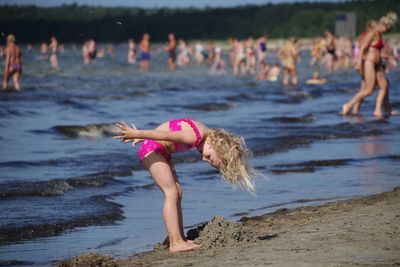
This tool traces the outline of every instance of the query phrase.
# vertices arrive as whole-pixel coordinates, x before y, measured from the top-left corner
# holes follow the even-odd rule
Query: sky
[[[76,3],[79,5],[102,6],[109,7],[114,7],[118,6],[125,7],[156,8],[165,7],[175,8],[194,7],[198,8],[211,7],[230,7],[249,4],[260,5],[269,3],[276,4],[280,3],[303,2],[344,2],[344,0],[272,0],[0,0],[0,5],[10,4],[11,5],[35,5],[45,7],[59,6],[63,4],[71,4]]]

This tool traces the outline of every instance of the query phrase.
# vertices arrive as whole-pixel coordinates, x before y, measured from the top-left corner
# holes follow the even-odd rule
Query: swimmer
[[[291,84],[293,85],[297,85],[298,81],[297,71],[297,67],[296,66],[299,54],[297,43],[297,39],[295,38],[291,38],[290,40],[286,42],[279,52],[279,56],[281,61],[281,66],[282,64],[284,78],[283,79],[283,83],[286,87],[289,83],[290,78],[291,80]]]
[[[260,66],[260,70],[257,75],[256,78],[256,80],[262,81],[267,79],[268,74],[270,70],[270,65],[263,62],[261,62]]]
[[[218,45],[215,49],[215,55],[213,64],[211,65],[210,72],[212,74],[217,74],[224,75],[226,74],[225,67],[226,69],[226,64],[224,60],[223,61],[222,56],[221,54],[222,50]]]
[[[245,45],[246,64],[246,72],[248,72],[251,74],[255,74],[256,70],[257,63],[256,58],[255,51],[253,47],[253,39],[254,38],[250,37],[246,40]]]
[[[150,35],[147,33],[145,33],[140,43],[141,58],[140,59],[140,70],[143,72],[147,72],[149,67],[150,53]]]
[[[4,91],[8,90],[8,86],[9,80],[12,76],[15,90],[18,91],[20,90],[20,78],[22,71],[22,67],[21,52],[19,47],[15,43],[15,37],[13,34],[9,34],[6,39],[7,42],[5,50],[5,62],[3,78],[3,85],[2,87]]]
[[[46,42],[42,42],[40,45],[40,59],[45,60],[47,60],[48,56],[48,46]]]
[[[319,84],[325,84],[327,82],[325,78],[320,77],[320,75],[318,71],[315,71],[312,76],[311,78],[306,80],[306,84],[312,85]]]
[[[128,41],[128,51],[127,58],[128,64],[135,64],[136,62],[136,45],[133,39],[131,38],[129,38]]]
[[[92,39],[90,39],[85,41],[82,47],[82,54],[83,60],[86,65],[91,63],[97,56],[96,42]]]
[[[337,58],[336,53],[336,49],[335,38],[331,32],[329,31],[325,31],[325,52],[326,50],[325,58],[326,66],[329,72],[332,73],[334,70],[335,65]]]
[[[179,39],[179,54],[177,58],[177,64],[180,66],[185,66],[189,64],[190,62],[190,48],[187,43],[183,39]]]
[[[171,70],[174,71],[176,70],[176,63],[175,65],[176,57],[176,47],[177,47],[175,35],[172,33],[171,32],[168,36],[168,46],[167,44],[166,49],[168,52],[168,63]]]
[[[58,68],[58,60],[57,56],[58,48],[58,42],[55,36],[52,36],[50,40],[49,48],[51,53],[50,59],[50,63],[53,68]]]
[[[257,65],[260,66],[265,60],[267,56],[267,46],[268,36],[266,35],[264,35],[259,38],[258,38],[256,42],[257,60]]]
[[[197,42],[195,46],[195,59],[196,65],[201,65],[203,63],[204,59],[204,54],[203,56],[204,50],[204,46],[199,42]]]
[[[273,64],[268,73],[267,80],[268,81],[272,82],[276,82],[278,81],[281,70],[281,69],[278,62],[277,62]]]
[[[234,56],[233,61],[234,59],[232,71],[233,69],[233,75],[238,75],[240,71],[240,74],[245,74],[246,70],[246,58],[245,47],[243,41],[237,40],[235,40],[234,45]]]

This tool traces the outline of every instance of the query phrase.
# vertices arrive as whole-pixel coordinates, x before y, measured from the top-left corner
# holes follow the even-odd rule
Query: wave
[[[0,230],[1,233],[0,238],[0,244],[6,244],[13,243],[24,240],[30,240],[35,238],[53,236],[57,235],[63,232],[63,231],[79,227],[83,227],[93,225],[107,225],[119,220],[124,219],[122,208],[122,205],[109,201],[103,196],[95,196],[87,199],[87,202],[92,205],[100,206],[101,210],[95,208],[95,214],[88,214],[77,218],[57,220],[51,223],[45,223],[33,225],[16,226],[10,225],[1,227]]]
[[[242,93],[240,94],[226,97],[225,99],[229,101],[238,101],[236,102],[244,101],[255,100],[259,98],[259,97],[255,96],[257,95],[251,94]]]
[[[320,167],[343,166],[352,161],[355,161],[352,159],[334,159],[330,160],[314,160],[300,163],[290,164],[279,164],[274,166],[278,168],[275,168],[270,171],[275,174],[293,173],[306,172],[312,173],[313,172],[319,167]]]
[[[70,106],[76,109],[81,109],[92,110],[92,106],[87,104],[84,104],[78,101],[70,99],[63,99],[60,103],[61,105],[65,105]]]
[[[97,100],[103,101],[108,100],[120,100],[136,98],[141,97],[145,97],[149,95],[150,94],[146,92],[142,92],[138,91],[140,92],[134,92],[126,93],[119,95],[92,95],[82,96],[80,97],[84,99]]]
[[[25,266],[34,265],[34,262],[28,261],[24,261],[13,259],[11,260],[0,260],[0,266]]]
[[[325,167],[344,166],[350,163],[355,162],[362,162],[380,160],[385,160],[400,161],[400,155],[386,155],[384,156],[374,157],[357,159],[353,159],[349,158],[341,159],[318,160],[314,160],[297,163],[287,164],[277,164],[271,169],[271,173],[278,174],[302,172],[315,172],[318,168]]]
[[[316,116],[312,114],[305,114],[305,115],[298,117],[285,117],[287,116],[279,117],[275,117],[271,119],[267,120],[269,121],[287,123],[307,123],[312,122],[316,120]]]
[[[315,141],[345,138],[358,138],[366,136],[378,136],[384,134],[378,127],[377,122],[358,124],[353,124],[346,122],[334,125],[326,125],[311,127],[306,127],[300,128],[298,127],[291,129],[286,128],[290,134],[286,136],[269,137],[261,138],[263,137],[249,138],[246,141],[255,156],[269,154],[286,151],[302,146],[309,145]],[[261,133],[262,128],[260,125],[259,129]]]
[[[25,182],[18,182],[3,184],[1,184],[0,191],[0,199],[9,197],[24,196],[58,196],[63,195],[67,192],[72,190],[77,187],[102,187],[113,181],[115,176],[126,176],[131,174],[131,170],[123,170],[121,171],[107,171],[93,174],[89,174],[84,176],[64,179],[55,179],[47,181]]]
[[[318,203],[336,200],[338,200],[342,198],[334,197],[328,197],[326,198],[305,199],[299,199],[291,201],[278,203],[273,204],[253,209],[249,209],[248,212],[239,213],[236,214],[244,215],[246,215],[238,220],[240,221],[238,222],[243,222],[249,220],[250,218],[246,216],[253,212],[258,211],[267,210],[272,208],[276,208],[290,205],[294,204],[313,203]],[[257,218],[261,218],[266,215],[271,214],[271,213],[267,213],[267,214],[259,216],[252,217],[251,219],[253,220],[257,220]],[[286,208],[280,208],[282,209],[278,209],[272,213],[278,213],[287,210]],[[233,217],[236,215],[235,213],[234,215],[230,215]]]
[[[1,198],[7,197],[22,196],[53,196],[62,195],[73,188],[69,183],[63,180],[54,180],[50,181],[41,182],[15,183],[7,184],[1,186],[0,193]]]
[[[113,123],[105,123],[101,124],[89,124],[81,126],[82,125],[61,125],[53,127],[52,129],[59,133],[72,138],[80,138],[93,139],[111,136],[113,135],[113,131],[117,129]]]
[[[233,107],[232,104],[228,103],[201,103],[203,104],[193,105],[189,105],[184,107],[186,108],[196,110],[209,112],[212,111],[228,110],[232,108]]]
[[[106,242],[103,243],[95,247],[95,249],[100,249],[105,247],[114,246],[121,243],[123,241],[127,239],[128,239],[128,237],[124,237],[122,238],[117,238],[113,240]]]

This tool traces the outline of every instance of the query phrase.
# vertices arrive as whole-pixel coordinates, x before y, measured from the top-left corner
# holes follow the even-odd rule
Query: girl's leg
[[[156,153],[151,153],[144,158],[142,162],[144,166],[150,173],[153,179],[164,195],[163,217],[168,233],[170,245],[169,250],[172,252],[188,251],[199,247],[199,245],[187,242],[183,235],[183,229],[181,205],[181,188],[174,176],[174,171],[172,170],[170,165],[163,155]]]
[[[178,179],[174,165],[173,166],[172,162],[169,162],[170,167],[172,171],[172,176],[173,174],[174,179],[179,195],[178,208],[178,212],[179,224],[181,235],[186,242],[187,240],[184,233],[183,226],[183,217],[182,213],[181,202],[183,195],[183,191]]]
[[[360,90],[351,100],[350,102],[346,103],[342,106],[342,113],[343,115],[347,115],[355,104],[359,102],[364,100],[364,99],[372,94],[374,90],[376,82],[376,76],[375,65],[373,62],[369,61],[365,61],[364,66],[364,75],[365,85],[364,90]]]

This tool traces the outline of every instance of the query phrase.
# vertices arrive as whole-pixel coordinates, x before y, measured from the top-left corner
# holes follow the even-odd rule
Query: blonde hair
[[[392,28],[397,21],[398,17],[396,13],[392,12],[389,12],[388,14],[380,19],[379,22],[387,25],[391,28]]]
[[[9,34],[6,39],[7,41],[7,43],[15,43],[15,36],[13,34]]]
[[[241,187],[253,194],[256,190],[253,180],[254,176],[259,175],[256,171],[248,165],[247,158],[253,154],[247,148],[243,138],[234,135],[222,129],[210,129],[207,138],[212,146],[218,157],[221,161],[219,168],[219,172],[221,173],[224,180],[230,183],[235,187]]]

